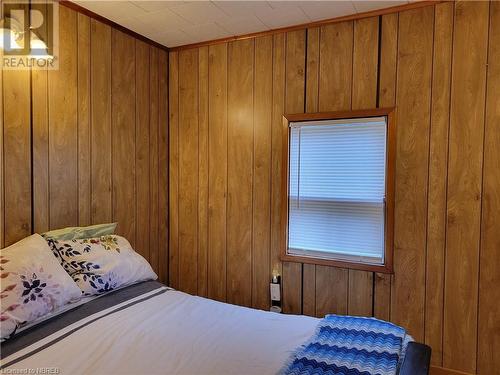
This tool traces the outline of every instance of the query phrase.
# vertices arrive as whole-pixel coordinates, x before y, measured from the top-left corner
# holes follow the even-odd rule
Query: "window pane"
[[[290,253],[301,253],[308,250],[329,254],[352,257],[368,257],[368,261],[379,263],[383,262],[384,246],[384,209],[386,153],[386,118],[343,120],[291,124],[290,140],[289,241]]]

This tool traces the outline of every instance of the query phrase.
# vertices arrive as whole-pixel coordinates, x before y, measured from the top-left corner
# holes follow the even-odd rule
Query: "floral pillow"
[[[81,296],[81,291],[60,265],[53,255],[46,241],[39,234],[34,234],[0,251],[0,330],[1,340],[11,336],[18,328],[54,311],[67,303],[78,300]]]
[[[80,288],[85,296],[100,294],[141,281],[157,278],[149,263],[141,256],[133,250],[130,244],[125,238],[115,235],[108,235],[99,237],[85,239],[61,240],[47,239],[53,252],[61,264]]]

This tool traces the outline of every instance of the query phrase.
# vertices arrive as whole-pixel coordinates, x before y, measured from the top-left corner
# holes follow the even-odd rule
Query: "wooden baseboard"
[[[429,374],[432,375],[475,375],[473,374],[467,373],[459,371],[441,367],[433,366],[431,366]]]

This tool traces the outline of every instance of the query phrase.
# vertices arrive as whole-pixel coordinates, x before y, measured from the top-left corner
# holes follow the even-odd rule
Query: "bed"
[[[279,314],[241,307],[193,296],[171,289],[156,281],[147,281],[112,292],[86,302],[17,333],[14,337],[2,343],[1,364],[4,373],[20,373],[26,369],[37,369],[38,373],[53,374],[270,374],[279,373],[294,351],[308,340],[315,331],[320,319],[303,316]],[[423,344],[409,343],[398,375],[422,375],[428,373],[430,349]]]

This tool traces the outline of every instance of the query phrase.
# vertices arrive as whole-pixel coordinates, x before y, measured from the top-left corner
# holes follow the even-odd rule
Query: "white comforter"
[[[67,375],[80,374],[218,374],[275,374],[283,365],[293,351],[311,337],[319,320],[311,317],[278,314],[225,304],[175,291],[170,291],[112,314],[94,322],[54,344],[4,370],[5,373],[14,373],[13,369],[53,368],[49,371]]]

